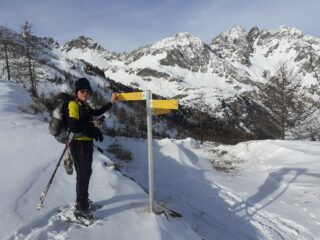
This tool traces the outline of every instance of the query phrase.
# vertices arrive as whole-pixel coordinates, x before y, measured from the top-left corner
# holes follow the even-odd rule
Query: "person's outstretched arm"
[[[102,107],[98,109],[90,109],[92,115],[95,116],[99,116],[101,115],[111,108],[114,103],[115,101],[116,103],[117,97],[117,93],[113,93],[109,102],[107,103]]]

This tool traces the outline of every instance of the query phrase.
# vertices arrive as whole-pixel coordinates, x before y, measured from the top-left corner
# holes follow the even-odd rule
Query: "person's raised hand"
[[[112,93],[112,95],[110,101],[112,104],[117,101],[118,93]]]

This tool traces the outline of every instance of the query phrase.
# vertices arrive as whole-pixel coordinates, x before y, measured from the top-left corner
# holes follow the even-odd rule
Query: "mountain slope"
[[[318,89],[320,76],[320,38],[307,36],[300,31],[292,27],[282,26],[275,30],[261,30],[255,27],[248,31],[240,26],[236,26],[228,31],[222,33],[213,39],[210,44],[206,44],[196,37],[188,33],[180,33],[150,45],[142,47],[130,53],[106,58],[109,63],[100,65],[104,71],[106,76],[123,84],[144,90],[150,89],[158,95],[169,98],[178,98],[181,105],[195,111],[201,111],[211,116],[211,120],[218,119],[222,125],[231,122],[242,132],[252,134],[259,137],[275,137],[276,133],[269,135],[265,133],[258,136],[256,132],[263,132],[260,123],[262,119],[269,119],[265,125],[269,125],[273,121],[261,103],[257,92],[262,84],[266,83],[268,78],[274,74],[277,66],[282,62],[286,62],[302,82],[303,91],[307,92],[310,102],[319,100],[319,93]],[[100,53],[95,53],[90,56],[82,55],[78,57],[95,65],[93,59]],[[244,98],[248,98],[253,102],[247,106]],[[254,113],[255,109],[259,109],[261,117]],[[70,52],[77,51],[71,48]]]
[[[320,38],[307,36],[295,28],[282,26],[275,30],[261,30],[255,27],[248,31],[242,27],[238,26],[216,36],[209,45],[198,38],[188,33],[180,33],[157,42],[140,48],[129,53],[113,53],[105,49],[91,38],[83,36],[68,42],[62,47],[51,38],[38,38],[38,44],[41,45],[44,58],[38,60],[43,62],[38,84],[39,95],[47,96],[62,89],[71,91],[72,84],[78,77],[87,77],[93,83],[95,92],[99,93],[94,99],[107,100],[111,93],[112,82],[123,86],[122,90],[135,91],[151,89],[154,94],[161,97],[179,99],[180,106],[180,112],[167,117],[162,129],[157,132],[159,136],[192,137],[232,143],[247,139],[279,138],[279,127],[267,108],[262,105],[258,92],[260,88],[274,72],[280,61],[287,62],[302,81],[302,92],[306,92],[306,100],[315,107],[315,112],[307,121],[312,121],[315,126],[319,119],[319,106],[315,103],[319,100],[320,62]],[[316,127],[304,127],[304,131],[309,131],[298,136],[320,139],[320,133]],[[133,116],[136,125],[140,124],[141,114],[130,107],[122,107],[127,114],[126,118]],[[118,133],[124,135],[129,130],[125,128],[125,122],[113,127],[110,132],[120,129]],[[27,89],[30,85],[26,77],[17,78]],[[22,42],[21,36],[15,34],[16,42]],[[119,116],[112,116],[114,122],[118,124]],[[137,130],[134,136],[143,136],[139,132],[144,132]],[[207,131],[204,135],[200,126]],[[164,131],[173,127],[173,131]]]

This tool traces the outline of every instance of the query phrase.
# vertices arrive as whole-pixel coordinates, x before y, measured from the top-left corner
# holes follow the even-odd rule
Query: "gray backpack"
[[[50,134],[54,136],[58,142],[62,143],[66,143],[68,139],[67,118],[68,105],[70,101],[74,100],[73,96],[67,93],[60,93],[54,97],[52,103],[53,108],[52,115],[49,125],[49,128]]]

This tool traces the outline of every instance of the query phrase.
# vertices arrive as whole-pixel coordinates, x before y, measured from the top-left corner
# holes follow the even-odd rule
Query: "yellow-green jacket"
[[[93,116],[99,116],[106,112],[113,104],[109,102],[99,109],[92,109],[87,103],[81,102],[79,99],[74,101],[70,101],[68,105],[68,117],[67,119],[69,132],[75,132],[75,136],[74,140],[85,141],[93,141],[94,138],[96,138],[95,133],[95,128],[93,122]]]

